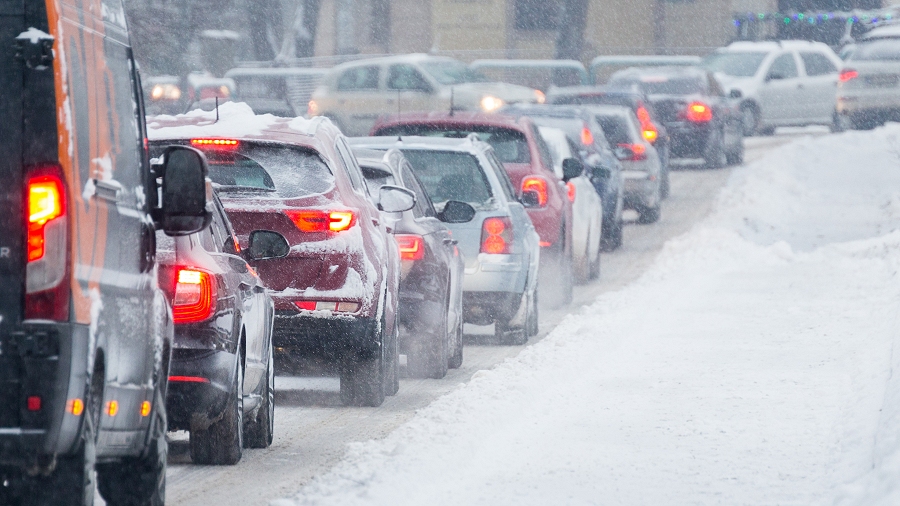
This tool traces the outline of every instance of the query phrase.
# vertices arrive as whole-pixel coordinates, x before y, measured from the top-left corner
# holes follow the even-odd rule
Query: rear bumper
[[[656,189],[659,183],[655,176],[648,172],[636,170],[623,171],[624,187],[624,201],[627,208],[634,208],[644,206],[648,206],[653,207],[656,203],[654,200]]]
[[[465,322],[477,325],[489,325],[498,321],[508,322],[516,315],[522,302],[523,292],[463,292],[463,313]]]
[[[228,399],[234,394],[232,382],[237,358],[236,354],[223,351],[184,349],[175,349],[172,353],[172,359],[170,367],[170,380],[166,400],[166,405],[169,430],[190,430],[193,422],[205,428],[223,413]],[[192,381],[178,381],[177,377],[186,378],[202,378],[208,382]]]
[[[375,332],[377,319],[348,316],[319,317],[290,310],[280,310],[276,312],[273,336],[273,344],[279,351],[291,354],[314,355],[335,362],[347,358],[365,359],[374,357],[380,350],[381,343],[377,340],[380,333]]]
[[[521,254],[501,255],[478,253],[477,260],[473,262],[467,262],[463,282],[463,292],[522,292],[525,288],[530,268],[526,261],[526,256]]]
[[[669,148],[671,158],[699,158],[703,156],[707,149],[710,137],[713,132],[713,125],[709,123],[696,124],[687,122],[676,122],[666,125],[670,138]]]

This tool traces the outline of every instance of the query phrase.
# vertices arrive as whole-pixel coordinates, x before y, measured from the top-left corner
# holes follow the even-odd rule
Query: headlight
[[[181,98],[181,90],[176,84],[158,84],[153,86],[150,93],[150,98],[154,100],[159,100],[163,99],[172,100],[177,100]]]
[[[504,106],[505,102],[501,99],[493,96],[488,95],[483,97],[480,103],[481,107],[484,112],[492,112],[497,110]]]
[[[534,92],[535,98],[537,103],[540,104],[544,104],[546,100],[546,97],[544,93],[540,90],[535,89]]]

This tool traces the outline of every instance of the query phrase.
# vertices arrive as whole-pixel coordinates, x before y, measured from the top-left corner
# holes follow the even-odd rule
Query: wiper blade
[[[270,188],[259,187],[253,186],[231,185],[217,185],[217,189],[228,192],[229,191],[257,192],[262,192],[269,193],[274,192],[277,190]]]

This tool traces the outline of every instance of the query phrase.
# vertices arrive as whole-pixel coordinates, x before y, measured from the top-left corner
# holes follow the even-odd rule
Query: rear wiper
[[[217,188],[222,191],[228,192],[230,191],[253,192],[275,192],[275,189],[252,186],[232,185],[217,185]]]

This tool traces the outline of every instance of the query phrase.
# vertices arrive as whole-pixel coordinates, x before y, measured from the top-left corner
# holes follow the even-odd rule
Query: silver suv
[[[536,292],[540,249],[538,236],[503,167],[490,145],[472,136],[463,139],[424,137],[401,137],[360,137],[349,141],[354,146],[382,150],[397,148],[405,155],[439,213],[453,213],[454,201],[468,203],[477,211],[474,219],[465,223],[446,223],[465,260],[463,287],[464,320],[468,323],[479,325],[495,324],[495,334],[499,340],[522,344],[531,336],[536,335],[538,327],[538,312]]]
[[[510,103],[543,101],[543,94],[536,90],[512,84],[488,82],[487,78],[455,59],[421,54],[411,54],[359,60],[336,66],[325,76],[309,102],[308,116],[323,115],[329,117],[347,135],[367,135],[380,115],[409,112],[463,110],[493,112]]]
[[[900,26],[890,25],[872,30],[857,42],[847,58],[838,86],[837,109],[843,122],[842,126],[864,129],[873,128],[887,121],[900,119]]]

